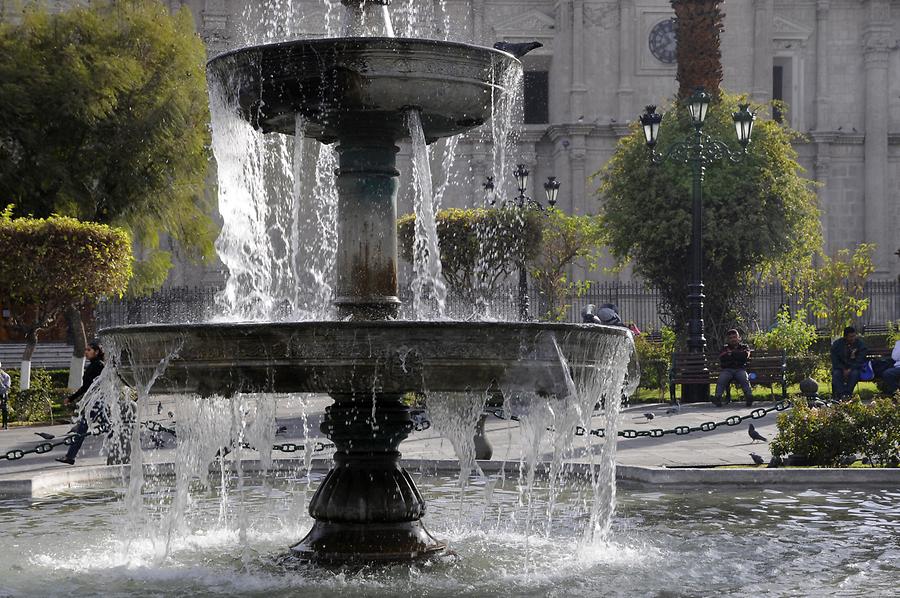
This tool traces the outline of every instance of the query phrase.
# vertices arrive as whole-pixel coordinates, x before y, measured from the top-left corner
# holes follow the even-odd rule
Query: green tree
[[[187,7],[172,16],[160,2],[149,0],[99,0],[58,13],[51,13],[39,3],[30,3],[20,23],[0,23],[0,156],[0,196],[16,205],[16,214],[46,217],[56,214],[127,228],[142,250],[130,292],[142,293],[161,285],[171,265],[171,255],[160,248],[160,235],[164,233],[178,242],[186,254],[200,260],[212,255],[215,232],[212,201],[204,192],[210,153],[209,115],[205,76],[205,49],[195,30]]]
[[[25,336],[26,346],[22,359],[22,389],[28,388],[31,358],[41,330],[46,327],[70,305],[78,305],[101,296],[121,295],[127,287],[132,271],[131,239],[127,231],[100,224],[81,222],[70,217],[53,216],[47,219],[13,218],[11,208],[7,208],[0,216],[0,278],[0,301],[10,309],[12,324]]]
[[[868,307],[869,301],[865,296],[865,284],[874,271],[872,256],[874,249],[874,244],[860,244],[852,254],[848,249],[839,250],[833,258],[823,254],[813,273],[808,302],[808,307],[815,316],[828,319],[829,332],[832,339],[840,337],[844,328],[851,325],[856,317],[860,317]]]
[[[541,220],[542,226],[541,242],[534,256],[528,264],[531,277],[537,285],[546,304],[544,308],[546,318],[552,320],[563,320],[568,307],[564,299],[573,293],[579,294],[588,290],[589,284],[571,280],[568,273],[572,265],[580,265],[591,271],[596,270],[603,248],[603,228],[599,217],[588,215],[569,215],[555,208],[549,208],[546,212],[546,217]]]
[[[791,143],[799,135],[771,120],[757,119],[747,155],[737,164],[725,160],[707,169],[703,186],[704,218],[703,225],[705,300],[705,320],[709,338],[720,338],[725,329],[746,321],[750,281],[777,278],[792,287],[809,271],[812,257],[821,244],[819,213],[811,181],[804,178]],[[675,331],[684,331],[688,318],[687,285],[690,277],[691,211],[691,171],[685,165],[672,162],[657,166],[651,164],[642,133],[636,125],[620,142],[615,153],[599,175],[602,222],[610,253],[621,263],[633,262],[635,273],[660,289],[664,308]],[[724,93],[710,107],[704,131],[716,138],[726,140],[735,138],[731,112],[737,109],[738,97]],[[692,126],[683,107],[665,114],[659,136],[659,151],[665,153],[675,141],[685,138]]]

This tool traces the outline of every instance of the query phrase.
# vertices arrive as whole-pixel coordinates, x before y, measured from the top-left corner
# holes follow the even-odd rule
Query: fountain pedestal
[[[336,445],[335,463],[311,500],[309,512],[316,521],[311,531],[291,550],[300,557],[322,562],[375,561],[407,561],[433,556],[443,551],[447,545],[431,536],[420,522],[425,512],[425,503],[408,472],[400,466],[398,446],[413,429],[408,407],[401,402],[400,395],[361,393],[357,395],[334,394],[335,403],[328,408],[321,429]]]

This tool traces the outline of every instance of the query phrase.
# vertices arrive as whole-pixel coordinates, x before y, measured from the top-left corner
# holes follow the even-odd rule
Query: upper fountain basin
[[[625,368],[631,349],[630,333],[626,329],[596,325],[521,323],[375,321],[351,322],[321,322],[151,325],[117,327],[103,330],[101,336],[121,349],[120,375],[131,385],[145,385],[160,362],[173,352],[178,352],[151,389],[151,393],[189,392],[204,395],[230,395],[237,392],[402,393],[419,391],[534,392],[543,395],[568,396],[572,380],[588,372]],[[569,364],[565,371],[560,351]]]
[[[295,134],[297,113],[306,120],[305,135],[329,143],[347,135],[365,134],[368,127],[377,134],[399,139],[409,136],[403,115],[411,108],[420,110],[426,138],[430,141],[464,132],[485,122],[491,115],[492,98],[503,88],[503,75],[510,68],[522,68],[518,60],[506,53],[489,48],[460,43],[418,39],[364,37],[360,38],[306,39],[242,48],[219,55],[207,63],[212,80],[218,80],[224,93],[234,93],[243,118],[262,131]]]

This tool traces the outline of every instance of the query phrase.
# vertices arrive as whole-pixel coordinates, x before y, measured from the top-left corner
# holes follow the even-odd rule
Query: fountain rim
[[[592,332],[613,336],[628,337],[633,335],[628,328],[599,324],[534,322],[429,320],[425,321],[403,320],[309,320],[288,322],[280,321],[205,322],[177,323],[139,324],[112,326],[98,330],[97,335],[103,337],[109,335],[139,332],[180,333],[209,330],[219,330],[250,331],[263,327],[272,330],[282,329],[291,330],[314,328],[337,330],[345,329],[354,331],[395,329],[400,330],[446,329],[478,331],[484,333],[493,330],[511,330],[539,332]]]
[[[355,42],[376,46],[380,43],[387,44],[411,45],[412,43],[428,45],[436,47],[454,47],[495,54],[505,59],[521,64],[520,60],[510,53],[494,48],[471,43],[423,38],[393,37],[375,36],[353,36],[349,37],[302,38],[252,45],[248,45],[228,50],[209,58],[206,63],[207,68],[211,68],[221,60],[257,50],[275,49],[303,44],[314,45],[334,45],[338,42],[344,43]]]

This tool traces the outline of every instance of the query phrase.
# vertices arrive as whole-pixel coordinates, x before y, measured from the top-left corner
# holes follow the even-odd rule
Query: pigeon
[[[277,428],[275,434],[276,436],[279,435],[283,434],[287,432],[287,427],[282,425]]]
[[[163,409],[161,401],[158,403],[157,412],[159,414],[161,414]]]
[[[517,58],[521,58],[533,50],[534,50],[543,46],[540,42],[534,41],[535,42],[514,43],[501,41],[494,44],[494,48],[512,55]]]
[[[168,416],[170,419],[174,419],[174,413],[171,411],[168,412]]]
[[[754,463],[758,465],[761,465],[765,463],[765,461],[763,457],[755,453],[750,453],[750,455]]]
[[[767,442],[767,439],[759,433],[756,430],[752,422],[749,426],[748,433],[752,440],[754,442],[758,440],[760,441]]]
[[[643,414],[643,415],[649,422],[649,420],[653,420],[655,416],[654,415],[653,413],[648,412]]]
[[[35,434],[45,440],[51,440],[55,438],[55,435],[43,432],[35,432]]]

